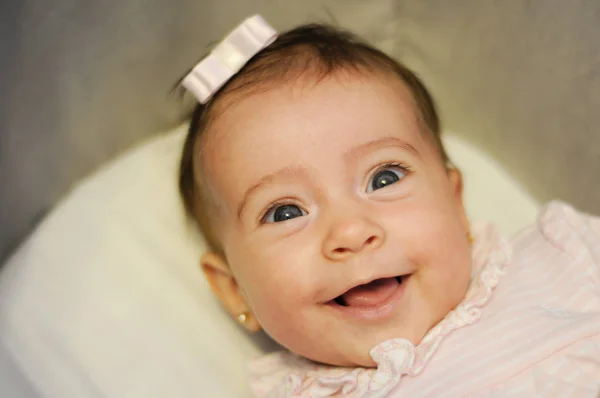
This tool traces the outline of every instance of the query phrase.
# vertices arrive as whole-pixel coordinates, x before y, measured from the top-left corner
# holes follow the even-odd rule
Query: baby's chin
[[[370,354],[373,348],[387,341],[398,339],[408,340],[415,346],[422,340],[429,328],[424,329],[426,330],[420,331],[413,330],[403,335],[393,332],[381,333],[373,338],[371,342],[359,341],[347,343],[347,347],[335,351],[321,352],[312,352],[301,355],[315,362],[332,366],[353,367],[376,368],[377,365]]]
[[[328,366],[351,367],[376,368],[377,364],[374,362],[369,353],[370,350],[366,351],[360,352],[349,352],[323,356],[322,353],[314,355],[305,355],[304,357],[314,362]]]
[[[317,355],[308,358],[315,362],[316,362],[331,366],[352,367],[374,368],[378,367],[370,354],[372,348],[373,348],[378,344],[376,344],[371,347],[366,349],[362,347],[354,352],[354,350],[345,352],[331,353],[325,356],[321,355]]]

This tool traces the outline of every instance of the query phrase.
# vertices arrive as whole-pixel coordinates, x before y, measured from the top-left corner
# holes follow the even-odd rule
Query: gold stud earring
[[[474,238],[471,233],[470,230],[467,234],[467,239],[470,245],[472,245],[474,242]]]
[[[243,312],[238,315],[237,319],[240,324],[245,325],[249,317],[250,313],[248,312]]]

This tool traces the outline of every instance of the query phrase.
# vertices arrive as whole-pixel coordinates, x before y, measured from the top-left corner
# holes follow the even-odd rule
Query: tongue
[[[396,278],[387,278],[383,279],[378,279],[369,283],[355,287],[345,293],[341,296],[346,306],[353,307],[351,306],[364,307],[377,306],[391,296],[399,284]]]

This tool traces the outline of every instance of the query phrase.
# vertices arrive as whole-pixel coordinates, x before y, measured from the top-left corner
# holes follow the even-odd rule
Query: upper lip
[[[341,296],[345,293],[358,286],[365,285],[379,279],[395,278],[401,276],[405,276],[410,274],[410,272],[406,272],[404,273],[388,274],[355,281],[348,285],[342,290],[339,291],[336,295],[325,301],[327,303],[333,301],[337,298]]]

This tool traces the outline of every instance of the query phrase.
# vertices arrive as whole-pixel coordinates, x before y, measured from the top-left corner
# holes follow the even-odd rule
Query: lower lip
[[[326,305],[343,316],[363,320],[382,320],[390,317],[404,296],[406,285],[410,278],[410,274],[403,277],[402,283],[399,284],[391,295],[387,299],[375,306],[363,307],[358,306],[350,307],[340,305],[333,301],[327,303]]]

